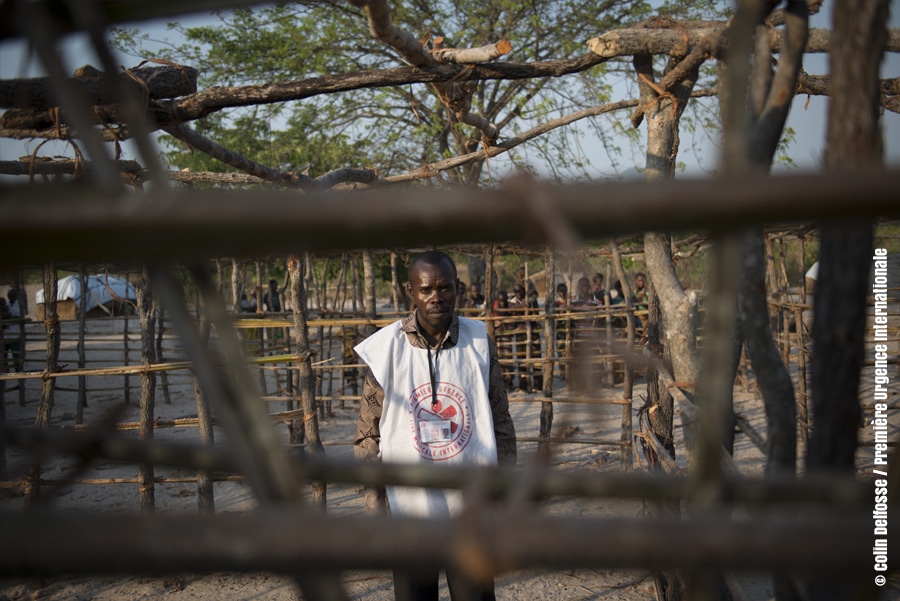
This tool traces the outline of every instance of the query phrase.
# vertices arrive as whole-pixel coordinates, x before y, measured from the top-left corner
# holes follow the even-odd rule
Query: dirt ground
[[[187,574],[160,578],[125,576],[92,577],[64,576],[44,580],[24,579],[0,580],[0,601],[25,599],[95,601],[166,599],[173,601],[210,601],[222,599],[240,601],[287,601],[302,598],[292,580],[272,574],[220,574],[204,575]],[[503,574],[495,580],[499,600],[582,600],[631,601],[653,598],[652,581],[645,570],[580,569],[576,570],[530,570]],[[97,512],[137,512],[139,508],[137,484],[71,484],[57,491],[53,502],[58,509]],[[621,431],[619,406],[607,405],[599,409],[586,405],[556,403],[553,435],[581,439],[617,440]],[[582,444],[557,444],[550,463],[558,470],[593,473],[620,470],[619,448]],[[556,498],[542,502],[542,510],[550,514],[595,516],[637,516],[641,510],[640,501]],[[337,458],[350,457],[358,404],[334,402],[331,415],[321,425],[328,456]],[[169,374],[171,403],[166,403],[158,389],[156,415],[161,421],[196,416],[195,401],[186,372]],[[94,422],[121,401],[126,379],[122,376],[90,377],[90,394],[84,422]],[[347,572],[342,576],[350,599],[393,600],[392,580],[389,572]],[[104,357],[113,365],[120,365],[122,334],[118,319],[99,320],[88,344],[91,356]],[[197,512],[196,485],[192,483],[159,484],[155,489],[157,512]],[[30,426],[34,421],[41,380],[30,380],[25,383],[26,403],[20,407],[17,390],[7,390],[4,401],[9,425]],[[520,438],[537,438],[540,404],[535,398],[519,393],[512,395],[511,410]],[[216,483],[216,512],[243,511],[256,505],[247,486],[234,482]],[[362,500],[357,487],[333,484],[328,487],[328,512],[336,516],[362,513]],[[53,420],[53,426],[73,426],[75,414],[75,380],[60,380]],[[735,452],[736,464],[745,475],[760,475],[765,458],[746,436],[738,435]],[[766,601],[773,598],[769,577],[761,574],[739,574],[748,601]],[[748,393],[737,394],[737,410],[761,432],[766,431],[762,403]],[[137,467],[99,463],[81,477],[87,479],[134,478]],[[72,457],[56,457],[46,463],[42,477],[52,480],[62,477],[74,464]],[[161,440],[198,441],[196,427],[158,429],[155,437]],[[131,404],[125,408],[121,421],[138,421],[138,376],[129,377]],[[24,497],[0,490],[0,511],[21,511],[24,505]],[[74,361],[73,323],[64,324],[69,337],[63,342],[61,362],[72,368]],[[527,465],[535,460],[536,442],[519,443],[519,465]],[[177,340],[167,337],[167,361],[180,359]],[[20,456],[10,449],[8,465],[12,474],[22,467]],[[191,475],[183,470],[159,468],[156,476]],[[640,406],[645,386],[641,380],[635,391],[634,410]],[[42,347],[39,343],[29,343],[29,356],[40,360]],[[864,447],[860,452],[860,465],[871,461],[871,449]],[[275,388],[275,373],[266,375],[270,395]],[[602,396],[614,399],[622,393],[606,388]],[[27,365],[25,370],[41,370],[39,361]],[[270,411],[283,410],[283,403],[270,403]],[[134,319],[129,329],[137,341],[137,325]],[[450,599],[446,586],[442,584],[441,599]],[[683,453],[679,453],[679,465],[685,466]],[[286,438],[286,427],[279,425],[279,431]],[[219,445],[225,437],[217,430]],[[636,461],[635,470],[644,468]]]

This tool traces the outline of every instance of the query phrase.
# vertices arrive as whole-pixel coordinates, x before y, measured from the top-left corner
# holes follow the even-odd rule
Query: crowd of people
[[[534,283],[525,277],[524,269],[515,272],[511,293],[505,287],[496,291],[490,314],[494,319],[494,331],[499,355],[504,365],[504,378],[508,387],[517,387],[526,391],[537,391],[543,387],[543,377],[541,368],[543,324],[537,317],[543,313]],[[574,295],[570,295],[568,285],[560,282],[555,289],[554,312],[568,315],[556,321],[556,344],[550,350],[558,357],[569,357],[587,352],[585,347],[598,349],[603,352],[607,334],[607,319],[614,329],[623,329],[627,322],[625,311],[615,312],[612,308],[626,304],[622,283],[617,279],[612,288],[607,291],[603,274],[596,273],[590,278],[582,277],[577,280]],[[485,299],[481,284],[459,281],[457,291],[457,311],[463,315],[474,316],[485,312]],[[645,325],[649,302],[646,275],[637,272],[631,287],[638,337]],[[528,315],[536,315],[536,320],[522,319]]]

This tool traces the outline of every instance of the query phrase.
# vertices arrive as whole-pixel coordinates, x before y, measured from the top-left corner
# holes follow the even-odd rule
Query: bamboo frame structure
[[[552,186],[510,186],[489,190],[433,190],[424,204],[419,190],[392,190],[388,184],[361,194],[303,194],[266,190],[231,192],[175,191],[150,164],[156,187],[138,201],[118,187],[119,175],[90,132],[87,107],[69,89],[50,37],[35,18],[31,35],[78,130],[84,131],[95,182],[87,185],[5,186],[0,207],[0,236],[4,241],[4,267],[15,268],[46,264],[48,275],[59,261],[103,262],[114,248],[119,262],[154,262],[151,274],[204,397],[215,411],[235,451],[227,454],[212,448],[167,446],[151,439],[125,440],[113,428],[76,430],[73,436],[38,428],[23,433],[4,428],[2,438],[39,458],[46,453],[67,452],[141,464],[241,472],[262,505],[256,513],[239,516],[74,516],[38,511],[0,516],[0,574],[218,572],[267,570],[293,575],[313,601],[343,598],[333,586],[341,569],[456,566],[477,579],[524,567],[629,567],[705,569],[773,569],[852,576],[871,565],[871,486],[852,478],[735,479],[719,463],[717,441],[707,428],[701,450],[702,473],[685,478],[650,478],[637,474],[558,474],[531,467],[518,473],[470,468],[438,470],[407,466],[342,465],[318,460],[314,455],[298,461],[274,435],[271,420],[311,416],[310,347],[288,357],[295,362],[304,406],[271,416],[257,397],[234,324],[208,274],[195,266],[212,258],[329,251],[469,243],[486,243],[491,265],[497,242],[515,240],[572,248],[579,242],[647,230],[707,229],[726,236],[748,223],[897,215],[898,170],[767,177],[739,174],[699,181]],[[470,502],[464,515],[442,520],[332,517],[305,505],[308,484],[327,481],[463,488]],[[686,521],[665,520],[560,518],[541,515],[532,500],[560,494],[684,501],[697,509]],[[551,291],[545,304],[545,350],[540,445],[561,441],[550,435],[553,401],[552,373],[572,361],[553,356],[556,322],[575,318],[575,312],[553,313]],[[226,369],[200,336],[169,265],[190,264],[209,318],[220,337]],[[232,4],[205,1],[99,4],[106,23]],[[48,369],[40,374],[0,376],[0,381],[39,377],[50,398],[59,377],[142,374],[185,368],[177,364],[57,372],[57,356],[48,350]],[[292,327],[303,334],[302,346],[311,347],[305,327],[319,328],[318,343],[325,344],[324,327],[375,325],[374,298],[367,300],[367,318],[356,323],[295,320],[255,323],[252,327]],[[674,381],[670,384],[689,420],[698,410]],[[888,536],[900,537],[900,518],[892,508]],[[21,2],[14,6],[40,16],[45,3]],[[705,334],[717,349],[728,332],[713,328]],[[747,519],[731,519],[731,508],[753,507]],[[785,518],[783,504],[793,504],[803,519]],[[295,277],[308,256],[290,255]],[[900,481],[900,459],[889,467],[892,480]],[[39,471],[30,470],[30,486],[40,486]],[[633,442],[624,440],[598,442],[625,447]],[[348,367],[321,365],[319,371],[343,370]],[[897,570],[900,560],[894,553],[889,568]],[[307,450],[320,445],[317,431]],[[792,357],[787,336],[784,357]],[[796,314],[797,305],[780,305]],[[444,69],[445,80],[458,71]],[[59,323],[50,317],[48,332]]]

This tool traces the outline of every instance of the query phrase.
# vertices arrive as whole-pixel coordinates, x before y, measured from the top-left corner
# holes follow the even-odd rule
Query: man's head
[[[465,298],[467,288],[465,282],[458,280],[457,283],[457,299],[461,299]]]
[[[585,277],[581,277],[578,281],[576,287],[576,295],[578,299],[582,300],[586,300],[590,293],[590,281]]]
[[[439,251],[428,251],[414,256],[411,260],[409,268],[409,280],[406,285],[406,290],[416,310],[417,321],[425,333],[435,338],[440,338],[446,331],[451,321],[456,302],[457,288],[457,270],[454,262],[447,254]]]
[[[595,290],[599,290],[603,288],[604,276],[599,273],[595,273],[592,278],[593,286]]]
[[[561,299],[565,300],[568,294],[568,289],[566,283],[561,283],[556,286],[556,290],[557,296]]]
[[[469,298],[473,300],[480,300],[481,296],[481,286],[477,283],[472,283],[469,289]]]
[[[526,292],[524,284],[517,284],[513,287],[515,297],[520,301],[524,301],[526,296]]]
[[[10,304],[15,303],[17,300],[17,293],[16,289],[12,288],[10,288],[7,293],[7,297],[9,300]]]
[[[499,308],[504,309],[509,307],[508,297],[508,293],[504,290],[498,291],[497,306]]]
[[[268,283],[270,289],[273,289],[271,290],[277,289],[278,284],[277,280],[273,279],[270,279]]]
[[[635,277],[635,290],[643,290],[646,286],[646,281],[644,273],[637,273]]]

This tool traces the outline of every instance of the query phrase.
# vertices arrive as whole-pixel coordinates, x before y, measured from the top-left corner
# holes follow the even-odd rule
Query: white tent
[[[106,305],[116,300],[137,301],[134,287],[123,278],[111,275],[101,274],[87,276],[86,311],[90,311],[100,305]],[[76,307],[80,307],[81,289],[81,281],[79,275],[70,275],[59,280],[57,297],[57,301],[74,300]],[[41,306],[44,302],[44,289],[39,289],[35,295],[36,303]]]

